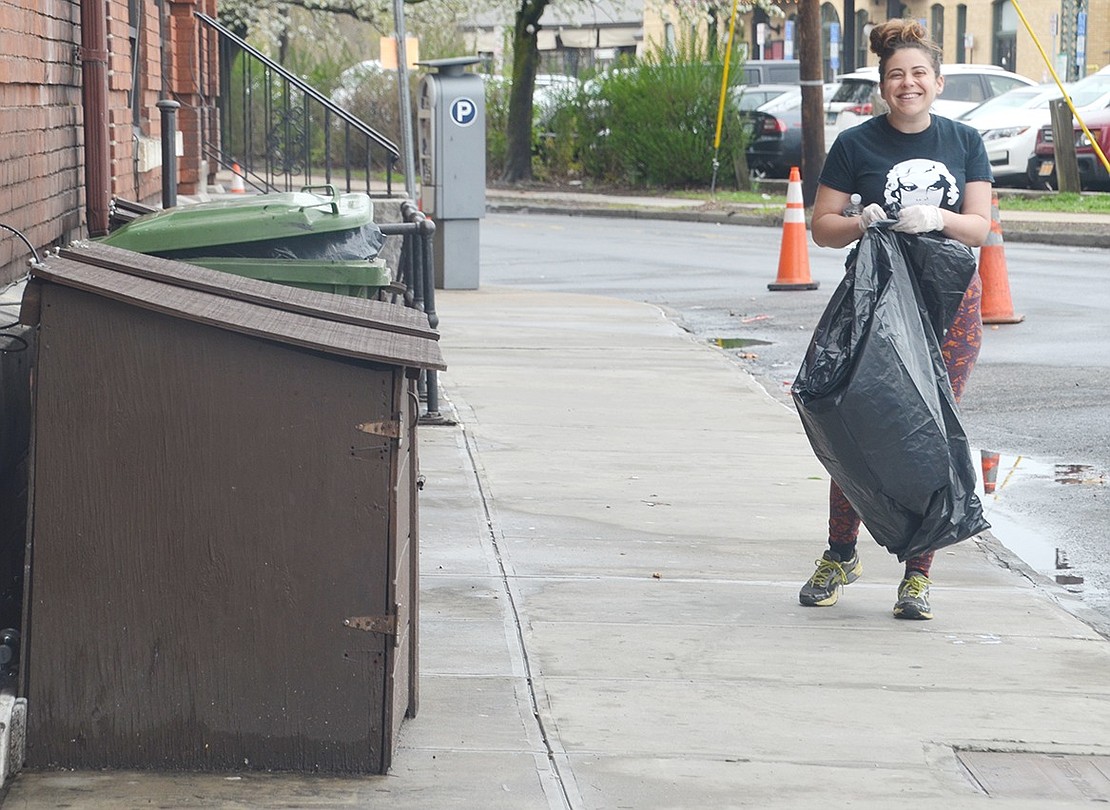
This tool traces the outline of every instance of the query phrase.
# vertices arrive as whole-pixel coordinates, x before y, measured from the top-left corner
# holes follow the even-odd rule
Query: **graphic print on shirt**
[[[903,207],[918,205],[944,206],[956,210],[960,192],[955,178],[945,164],[935,160],[915,158],[897,163],[888,171],[885,189],[885,204]]]

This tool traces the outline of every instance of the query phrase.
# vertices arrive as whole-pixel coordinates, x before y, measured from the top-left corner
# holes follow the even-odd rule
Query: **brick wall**
[[[79,3],[75,0],[5,0],[0,12],[0,222],[22,231],[37,248],[61,242],[78,236],[83,218],[83,183],[80,118],[80,70],[74,47],[79,38]],[[29,253],[22,242],[4,230],[0,234],[0,285],[25,275]]]
[[[79,58],[81,0],[1,0],[0,5],[0,223],[20,229],[39,250],[85,236],[85,187],[81,64]],[[179,160],[179,182],[183,194],[202,189],[205,179],[200,177],[199,115],[188,108],[204,106],[200,90],[195,85],[196,25],[191,12],[198,7],[215,15],[216,0],[143,0],[137,19],[130,16],[128,0],[104,0],[108,41],[108,131],[111,195],[156,205],[160,203],[162,176],[160,164],[161,121],[156,102],[167,95],[183,102],[177,121],[185,139],[185,155]],[[21,241],[0,229],[0,286],[26,275],[29,252]],[[132,94],[137,90],[138,121],[133,113]],[[178,70],[172,70],[173,59],[186,60]],[[132,44],[132,30],[138,31],[137,46]],[[172,65],[164,78],[163,63]]]

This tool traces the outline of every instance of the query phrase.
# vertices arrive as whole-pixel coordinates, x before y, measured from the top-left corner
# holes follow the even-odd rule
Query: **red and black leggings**
[[[945,337],[942,350],[955,400],[959,402],[979,353],[982,339],[981,305],[982,283],[977,272],[971,282],[954,320]],[[845,551],[854,547],[858,535],[860,520],[837,484],[832,482],[830,488],[829,546],[843,555]],[[906,571],[918,571],[928,576],[934,552],[928,552],[906,561]]]

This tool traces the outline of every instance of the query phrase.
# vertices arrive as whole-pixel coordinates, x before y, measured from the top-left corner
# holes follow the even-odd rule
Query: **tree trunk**
[[[531,165],[533,94],[539,59],[538,42],[539,20],[550,0],[522,0],[515,18],[513,49],[513,67],[506,137],[507,143],[506,161],[502,178],[506,182],[529,181],[532,177]]]

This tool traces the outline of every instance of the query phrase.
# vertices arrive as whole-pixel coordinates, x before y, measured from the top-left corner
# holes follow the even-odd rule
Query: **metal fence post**
[[[162,169],[162,205],[164,209],[176,207],[177,203],[177,168],[176,145],[176,113],[181,103],[171,99],[161,99],[156,104],[161,113],[161,147]]]
[[[417,269],[423,276],[422,280],[424,303],[424,310],[427,315],[430,327],[434,330],[438,327],[439,319],[435,307],[434,258],[434,245],[433,238],[436,228],[435,223],[420,212],[417,221],[424,247],[421,266]],[[426,372],[427,380],[427,417],[434,420],[442,419],[439,412],[438,381],[437,372],[430,369]]]

